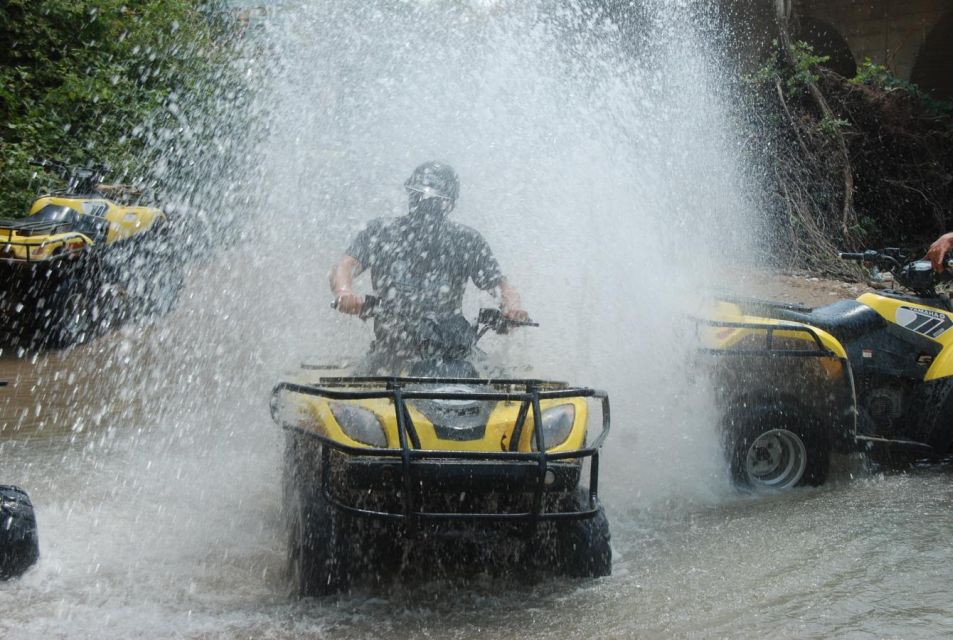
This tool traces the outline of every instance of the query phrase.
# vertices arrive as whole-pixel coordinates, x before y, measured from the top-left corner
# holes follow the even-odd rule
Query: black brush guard
[[[322,490],[328,503],[341,510],[359,516],[414,523],[460,521],[528,522],[534,525],[543,520],[573,520],[593,518],[598,512],[598,487],[599,451],[610,429],[610,409],[607,392],[588,388],[567,388],[560,384],[538,380],[520,379],[430,378],[402,377],[339,377],[321,379],[318,386],[282,382],[273,389],[271,404],[272,417],[282,428],[319,440],[323,446]],[[477,463],[495,462],[514,464],[536,463],[531,510],[512,513],[453,513],[424,511],[416,506],[413,485],[416,469],[429,462],[455,460]],[[421,399],[435,400],[506,401],[521,403],[511,440],[511,447],[519,442],[529,410],[533,409],[535,452],[426,450],[420,448],[420,439],[404,402]],[[394,403],[400,448],[370,448],[349,446],[307,429],[281,421],[278,415],[279,397],[283,392],[296,393],[335,400],[391,399]],[[399,459],[402,508],[401,512],[374,510],[346,504],[331,491],[329,448],[357,459]],[[576,450],[554,453],[547,452],[541,421],[540,400],[592,397],[601,401],[602,430],[589,446]],[[588,502],[584,510],[544,511],[544,497],[547,491],[547,471],[559,471],[550,463],[580,459],[591,458],[589,473]],[[511,389],[489,392],[446,392],[406,389],[410,385],[456,384]]]

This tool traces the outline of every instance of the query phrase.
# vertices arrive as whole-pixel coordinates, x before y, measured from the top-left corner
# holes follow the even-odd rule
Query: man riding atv
[[[404,217],[373,219],[353,240],[344,256],[330,271],[330,285],[338,312],[365,317],[371,312],[369,298],[355,294],[352,287],[354,277],[370,267],[374,297],[387,307],[387,313],[375,313],[375,340],[367,357],[357,370],[356,375],[396,375],[417,346],[421,321],[427,317],[465,321],[461,313],[464,290],[469,279],[482,290],[500,292],[502,314],[510,320],[527,321],[529,316],[521,306],[519,294],[504,276],[488,244],[477,230],[446,219],[459,196],[459,178],[451,166],[437,162],[427,162],[417,167],[404,185],[409,195],[409,211]]]

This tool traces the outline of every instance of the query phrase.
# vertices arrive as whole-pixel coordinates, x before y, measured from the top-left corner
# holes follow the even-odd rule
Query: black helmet
[[[433,161],[420,164],[404,184],[408,192],[412,194],[419,194],[418,199],[439,198],[448,199],[452,205],[458,197],[460,188],[459,178],[453,168],[447,164]]]

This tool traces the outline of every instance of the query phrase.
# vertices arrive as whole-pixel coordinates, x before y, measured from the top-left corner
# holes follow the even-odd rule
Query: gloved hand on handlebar
[[[953,247],[953,232],[942,235],[933,242],[928,251],[926,257],[931,263],[934,270],[939,273],[943,272],[946,266],[944,259]]]
[[[501,311],[504,317],[510,320],[521,322],[525,322],[529,321],[529,314],[522,307],[520,296],[514,287],[504,278],[499,285],[501,297]]]
[[[356,294],[349,289],[339,289],[336,293],[334,308],[340,312],[351,315],[361,315],[364,305],[364,297]]]

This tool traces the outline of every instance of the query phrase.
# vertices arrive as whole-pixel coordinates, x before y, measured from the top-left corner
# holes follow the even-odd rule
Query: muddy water
[[[953,527],[953,468],[928,468],[910,474],[872,475],[856,460],[840,461],[836,479],[827,487],[758,498],[736,494],[721,477],[710,477],[711,488],[686,496],[645,493],[619,450],[609,456],[603,488],[613,532],[614,575],[597,581],[554,580],[528,585],[514,578],[399,585],[389,590],[314,600],[289,598],[284,577],[284,540],[278,513],[279,437],[258,401],[267,397],[267,386],[251,394],[246,406],[219,422],[208,413],[171,417],[154,411],[154,397],[145,398],[134,412],[124,402],[96,402],[134,361],[157,328],[140,328],[141,336],[132,331],[104,338],[121,347],[104,348],[102,341],[58,354],[3,359],[2,368],[11,385],[3,390],[2,479],[28,489],[38,509],[42,558],[23,578],[0,585],[0,637],[292,638],[741,637],[943,637],[953,633],[953,616],[948,587],[953,581],[953,553],[949,539]],[[42,393],[48,381],[68,380],[89,403],[77,402],[74,394]],[[38,398],[47,406],[36,416]]]

